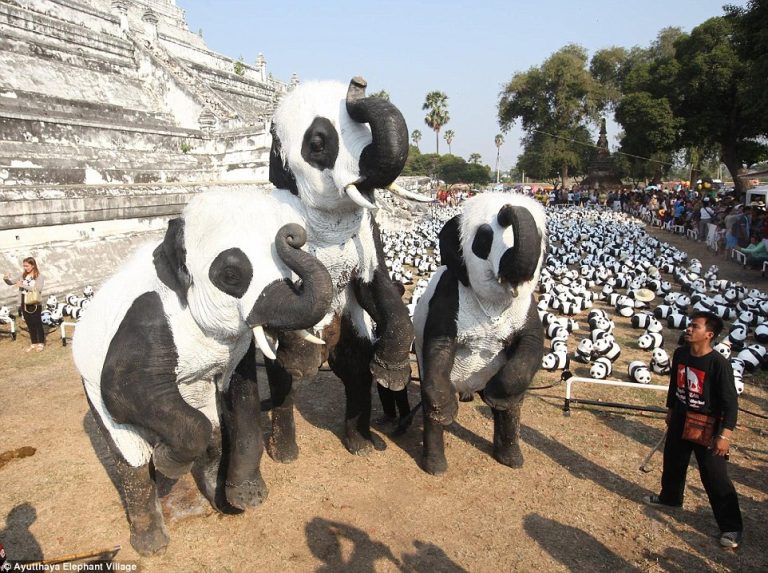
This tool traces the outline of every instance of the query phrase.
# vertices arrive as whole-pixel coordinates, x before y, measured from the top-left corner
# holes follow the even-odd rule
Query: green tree
[[[563,186],[568,176],[570,166],[578,164],[581,153],[572,142],[578,139],[588,127],[597,125],[602,110],[608,105],[605,90],[587,69],[588,60],[586,50],[581,46],[570,44],[551,55],[542,65],[514,75],[501,92],[498,107],[498,119],[503,131],[507,130],[518,120],[525,134],[524,142],[537,142],[542,150],[554,155],[546,159],[546,164],[559,163],[559,173]],[[545,145],[536,134],[548,137],[553,141]]]
[[[564,160],[569,172],[575,174],[584,174],[594,154],[593,138],[591,133],[586,127],[582,126],[571,131],[571,138],[567,140],[552,137],[545,133],[535,132],[525,136],[523,140],[524,152],[518,157],[516,169],[521,172],[525,172],[526,176],[534,179],[556,183],[558,179],[562,180],[561,176]]]
[[[449,152],[449,154],[452,154],[451,147],[452,142],[455,136],[455,134],[454,130],[447,129],[444,133],[444,138],[448,146]]]
[[[449,154],[440,156],[438,170],[439,178],[448,184],[459,183],[467,183],[481,185],[486,185],[490,180],[490,169],[486,166],[467,163],[463,158]]]
[[[419,143],[422,138],[422,134],[420,130],[416,129],[411,133],[411,139],[418,150]]]
[[[447,103],[448,97],[445,93],[438,91],[432,91],[427,94],[422,109],[428,112],[424,119],[426,124],[435,131],[436,143],[436,154],[439,154],[439,133],[443,126],[447,124],[450,119],[450,115],[447,109]]]
[[[387,101],[390,101],[390,94],[385,90],[380,90],[380,91],[369,94],[369,97],[375,97],[383,99]]]
[[[481,154],[476,152],[474,152],[470,154],[468,161],[471,164],[481,164],[482,158]]]
[[[234,73],[239,76],[244,76],[246,70],[245,66],[242,55],[238,60],[234,62],[233,69]]]
[[[494,139],[495,144],[497,148],[496,165],[496,183],[499,183],[500,177],[499,169],[500,157],[500,149],[504,142],[504,138],[502,134],[497,134]]]
[[[675,56],[679,66],[677,80],[680,87],[673,105],[674,112],[683,121],[682,132],[683,138],[693,142],[705,150],[714,147],[733,178],[737,194],[743,192],[743,181],[738,178],[743,166],[748,166],[768,157],[768,147],[764,142],[766,121],[752,101],[754,91],[749,83],[753,73],[754,62],[742,59],[733,42],[734,27],[738,24],[732,19],[717,17],[710,19],[693,29],[690,35],[682,38],[675,44]]]

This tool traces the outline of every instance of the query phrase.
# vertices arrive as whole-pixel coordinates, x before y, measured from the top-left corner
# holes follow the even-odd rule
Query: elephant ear
[[[186,265],[186,249],[184,243],[184,219],[176,218],[169,221],[167,230],[163,241],[153,252],[153,261],[157,275],[161,282],[176,293],[182,306],[186,307],[188,290],[192,283],[192,278]]]
[[[294,174],[292,172],[285,163],[282,156],[282,146],[273,122],[270,130],[272,137],[272,145],[270,153],[269,174],[269,181],[279,189],[287,189],[293,194],[298,196],[298,190]]]
[[[463,250],[461,246],[460,228],[461,224],[460,215],[457,215],[445,223],[439,234],[439,244],[440,248],[441,264],[447,266],[465,286],[469,286],[469,281],[467,269],[463,257]]]

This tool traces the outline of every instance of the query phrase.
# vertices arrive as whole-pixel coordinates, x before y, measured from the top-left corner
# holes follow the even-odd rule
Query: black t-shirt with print
[[[738,408],[738,396],[734,384],[732,368],[728,360],[716,351],[712,351],[704,356],[691,356],[689,346],[683,346],[674,351],[669,387],[666,404],[668,408],[674,408],[676,404],[685,408],[708,414],[714,415],[723,421],[721,427],[733,430],[736,424]],[[687,400],[684,383],[687,379],[688,389]]]

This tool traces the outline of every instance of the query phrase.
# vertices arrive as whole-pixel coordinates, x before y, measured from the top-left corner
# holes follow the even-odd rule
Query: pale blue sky
[[[302,79],[333,79],[345,82],[357,74],[367,78],[370,92],[385,89],[404,114],[409,130],[419,129],[422,133],[421,152],[435,152],[435,133],[424,124],[422,107],[427,91],[438,90],[446,92],[451,120],[446,127],[455,130],[452,152],[467,159],[471,152],[481,152],[484,162],[495,167],[495,135],[500,132],[497,119],[498,92],[514,73],[540,65],[549,55],[567,43],[581,43],[591,54],[602,48],[613,46],[648,46],[663,27],[676,26],[688,31],[710,17],[721,15],[725,3],[744,5],[744,0],[474,0],[401,0],[375,1],[351,0],[258,2],[246,0],[177,0],[177,5],[186,10],[188,26],[194,33],[202,28],[205,41],[212,50],[253,64],[259,51],[265,55],[268,73],[286,82],[294,72]],[[520,130],[507,132],[501,152],[501,169],[512,168],[520,151]],[[440,133],[440,153],[448,151]],[[615,133],[609,133],[611,148],[615,147]]]

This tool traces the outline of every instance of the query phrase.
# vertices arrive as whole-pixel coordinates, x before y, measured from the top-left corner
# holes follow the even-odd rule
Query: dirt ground
[[[232,517],[208,511],[169,522],[171,542],[164,556],[141,559],[130,546],[128,526],[119,496],[109,476],[110,458],[89,412],[69,348],[61,346],[54,331],[45,353],[23,353],[29,341],[24,331],[15,342],[4,334],[0,340],[0,454],[28,447],[10,461],[0,456],[0,539],[11,559],[47,559],[121,545],[116,561],[137,563],[141,571],[418,571],[422,572],[575,571],[766,571],[768,538],[768,421],[741,412],[731,454],[731,474],[738,491],[745,522],[745,542],[737,551],[723,550],[712,535],[718,531],[697,473],[692,466],[684,509],[662,511],[642,505],[642,496],[659,490],[661,458],[655,455],[650,473],[639,472],[641,461],[662,436],[662,414],[575,405],[569,418],[563,415],[564,385],[529,392],[523,413],[524,468],[514,471],[491,459],[491,410],[478,401],[461,405],[458,421],[446,436],[449,473],[439,478],[420,470],[421,417],[403,437],[392,438],[378,431],[382,448],[367,457],[350,456],[340,442],[343,399],[342,385],[327,371],[297,390],[299,461],[283,466],[265,455],[262,465],[270,496],[260,508]],[[663,406],[663,393],[645,389],[608,389],[576,385],[575,397]],[[748,382],[740,406],[764,415],[768,412],[768,389],[763,375]],[[768,289],[768,280],[720,259],[721,273]],[[710,254],[702,247],[661,233],[708,264]],[[621,327],[618,340],[628,350],[640,332]],[[540,372],[533,385],[556,383],[559,374]],[[417,381],[410,388],[412,405],[420,401]],[[667,333],[666,349],[672,350],[677,334]],[[382,413],[376,397],[374,417]],[[572,351],[578,339],[576,335],[568,343]],[[583,365],[573,372],[586,375]]]

